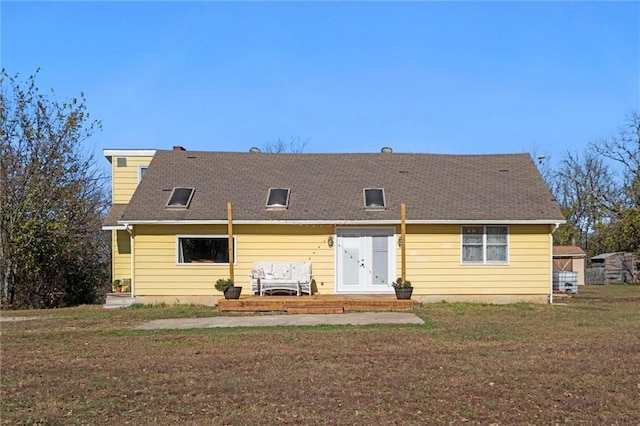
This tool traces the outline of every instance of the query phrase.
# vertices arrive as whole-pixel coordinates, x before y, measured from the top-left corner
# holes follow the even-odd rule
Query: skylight
[[[186,209],[188,208],[194,193],[196,189],[192,188],[177,187],[172,189],[173,190],[166,206],[167,208],[180,209]]]
[[[269,209],[287,209],[289,200],[290,189],[286,188],[270,188],[269,191],[266,206]]]
[[[364,194],[365,208],[370,209],[385,209],[385,204],[384,189],[366,188],[364,190]]]

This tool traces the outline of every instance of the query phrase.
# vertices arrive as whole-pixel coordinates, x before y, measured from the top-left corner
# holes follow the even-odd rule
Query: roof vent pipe
[[[386,153],[384,154],[390,153],[394,152],[393,151],[391,147],[386,147],[386,146],[381,149],[381,153]]]
[[[261,153],[261,152],[260,148],[256,147],[251,147],[249,151],[251,153]]]

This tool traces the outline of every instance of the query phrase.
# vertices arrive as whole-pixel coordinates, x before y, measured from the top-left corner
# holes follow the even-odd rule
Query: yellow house
[[[565,219],[528,154],[478,155],[395,154],[386,149],[380,154],[273,154],[269,153],[195,152],[176,147],[172,150],[104,150],[113,168],[113,206],[103,226],[113,233],[113,278],[125,281],[134,300],[144,303],[216,303],[221,294],[213,288],[216,279],[229,277],[232,268],[236,284],[244,287],[243,294],[250,292],[250,276],[255,262],[310,262],[313,268],[313,291],[322,294],[393,294],[392,282],[400,275],[405,252],[406,277],[414,286],[413,299],[421,301],[477,301],[495,303],[526,301],[545,303],[552,298],[552,232]],[[406,216],[401,216],[401,205],[406,206]],[[406,231],[402,239],[401,224]]]

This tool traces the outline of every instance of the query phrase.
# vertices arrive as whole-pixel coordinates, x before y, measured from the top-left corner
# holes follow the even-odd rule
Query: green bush
[[[215,288],[219,291],[224,293],[229,287],[233,287],[234,286],[234,282],[232,279],[228,278],[221,278],[216,281]]]

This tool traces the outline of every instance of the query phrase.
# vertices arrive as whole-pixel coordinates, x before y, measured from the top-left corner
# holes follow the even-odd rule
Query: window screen
[[[464,226],[462,229],[462,263],[477,263],[481,264],[490,263],[506,263],[508,250],[508,228],[505,226]]]
[[[507,258],[507,228],[499,226],[488,226],[486,229],[486,262],[506,262]]]

